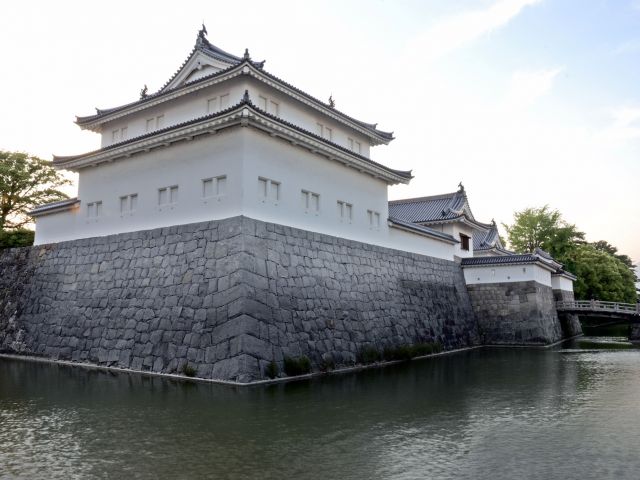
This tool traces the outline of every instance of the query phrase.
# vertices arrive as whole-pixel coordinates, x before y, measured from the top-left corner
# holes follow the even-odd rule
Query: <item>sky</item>
[[[415,177],[409,185],[390,188],[390,200],[455,191],[462,180],[477,220],[511,224],[514,211],[549,204],[593,241],[605,239],[636,260],[640,259],[640,0],[481,0],[251,1],[219,2],[113,1],[106,3],[34,0],[8,4],[0,17],[0,149],[25,151],[47,159],[55,155],[79,154],[99,147],[99,134],[80,130],[73,122],[76,115],[94,114],[94,107],[109,108],[136,100],[145,83],[151,93],[159,89],[187,58],[203,21],[206,25],[210,42],[238,56],[248,47],[253,59],[266,61],[265,69],[324,101],[332,95],[341,111],[395,133],[395,141],[372,149],[372,159],[397,169],[412,170]]]

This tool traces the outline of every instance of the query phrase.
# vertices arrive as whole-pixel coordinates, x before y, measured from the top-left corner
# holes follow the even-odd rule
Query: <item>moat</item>
[[[238,388],[96,371],[53,365],[0,359],[0,478],[251,478],[386,479],[459,478],[636,479],[640,468],[640,423],[640,350],[576,351],[559,347],[551,349],[485,348],[362,372],[269,386]]]

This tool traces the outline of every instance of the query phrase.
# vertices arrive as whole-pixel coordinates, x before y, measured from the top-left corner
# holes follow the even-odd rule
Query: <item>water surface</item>
[[[265,387],[238,388],[194,383],[0,359],[0,478],[80,478],[85,479],[128,478],[393,479],[472,479],[526,478],[567,479],[640,479],[640,350],[574,353],[574,351],[517,349],[482,349],[358,373]]]

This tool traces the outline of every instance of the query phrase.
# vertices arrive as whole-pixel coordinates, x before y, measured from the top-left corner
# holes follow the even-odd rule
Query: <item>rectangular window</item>
[[[147,119],[146,122],[146,131],[149,132],[162,128],[163,128],[164,124],[164,115],[160,115],[155,117]]]
[[[464,234],[460,233],[461,250],[468,251],[470,250],[470,237]]]
[[[354,151],[359,154],[361,154],[361,143],[356,141],[355,142],[354,141],[355,145]]]
[[[267,111],[267,98],[263,96],[259,96],[258,103],[259,108],[260,108],[265,111]]]
[[[226,194],[226,176],[221,176],[202,180],[202,192],[203,198],[207,198],[216,197],[222,196]]]
[[[353,208],[352,204],[342,201],[337,201],[338,213],[341,222],[351,223],[353,216]]]
[[[317,125],[317,134],[322,137],[324,136],[324,128],[323,124],[322,124],[318,122]]]
[[[178,186],[169,186],[171,187],[166,187],[158,189],[158,205],[163,206],[176,204],[178,201]]]
[[[367,212],[369,223],[370,228],[377,229],[380,227],[380,213],[376,211],[371,210],[367,210]]]
[[[133,194],[120,197],[120,213],[123,214],[132,213],[136,210],[137,204],[137,194]]]
[[[102,215],[102,201],[95,201],[97,202],[93,202],[87,203],[87,218],[91,219],[95,219],[101,217]]]
[[[225,94],[220,96],[220,109],[223,110],[229,107],[229,94]]]
[[[263,202],[267,201],[278,202],[280,198],[280,182],[262,177],[258,177],[258,195],[259,199]]]
[[[213,97],[207,100],[207,113],[209,114],[214,113],[218,111],[218,97]]]
[[[305,211],[305,212],[309,212],[318,213],[320,209],[320,195],[316,193],[305,190],[301,190],[302,205]]]
[[[354,149],[354,140],[352,138],[348,138],[348,148],[353,151]]]
[[[270,103],[270,108],[269,113],[270,113],[275,116],[279,116],[279,105],[278,103],[271,100]]]
[[[127,138],[128,134],[128,129],[127,127],[123,127],[122,129],[121,127],[120,136],[121,140],[123,140]]]
[[[113,130],[112,133],[112,142],[114,142],[115,143],[119,138],[120,131],[118,130]]]
[[[325,138],[330,141],[332,140],[332,129],[328,127],[325,127],[324,130],[324,138]]]

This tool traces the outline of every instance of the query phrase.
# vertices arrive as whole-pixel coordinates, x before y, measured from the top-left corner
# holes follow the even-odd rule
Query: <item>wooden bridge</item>
[[[555,306],[559,312],[571,313],[581,315],[619,318],[624,319],[632,323],[640,323],[640,303],[636,304],[600,301],[594,300],[588,301],[558,301]]]

